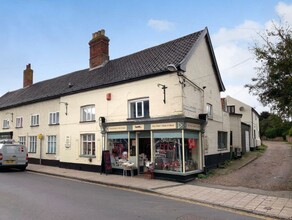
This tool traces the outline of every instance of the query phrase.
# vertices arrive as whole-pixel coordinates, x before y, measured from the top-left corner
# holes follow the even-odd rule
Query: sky
[[[199,31],[207,27],[209,31],[216,58],[226,91],[222,93],[222,97],[229,95],[255,108],[258,112],[269,111],[269,107],[264,107],[257,101],[257,97],[250,95],[244,85],[251,82],[251,78],[257,76],[254,67],[258,66],[250,49],[260,39],[259,34],[270,28],[272,21],[286,23],[292,26],[292,1],[262,0],[151,0],[144,1],[137,0],[0,0],[0,97],[7,92],[22,88],[23,78],[23,71],[29,62],[34,72],[34,83],[62,75],[89,67],[89,47],[88,43],[91,39],[94,32],[103,29],[110,40],[109,51],[111,60]]]

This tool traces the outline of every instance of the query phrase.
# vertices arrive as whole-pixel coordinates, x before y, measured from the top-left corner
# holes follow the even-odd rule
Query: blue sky
[[[292,26],[292,1],[260,0],[226,0],[222,1],[214,0],[205,1],[193,0],[109,0],[105,1],[97,0],[0,0],[0,74],[1,78],[0,95],[21,88],[22,84],[23,71],[29,62],[34,72],[34,82],[38,82],[88,67],[89,51],[88,43],[93,33],[101,29],[105,29],[107,35],[110,39],[110,59],[116,58],[136,52],[143,49],[163,43],[208,27],[221,74],[225,85],[227,89],[223,96],[230,95],[254,107],[260,112],[268,109],[263,107],[256,101],[256,97],[251,97],[243,86],[255,75],[253,55],[248,49],[258,37],[256,33],[264,30],[270,26],[271,19],[278,22],[279,18]]]

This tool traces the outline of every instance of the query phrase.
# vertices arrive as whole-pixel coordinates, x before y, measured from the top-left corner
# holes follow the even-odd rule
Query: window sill
[[[81,121],[78,123],[95,123],[96,121],[97,120],[93,120],[89,121]]]
[[[17,129],[24,128],[22,126],[20,127],[14,127]]]
[[[8,127],[3,128],[5,127],[1,128],[4,130],[11,129]]]
[[[127,120],[133,120],[146,119],[150,119],[149,115],[148,117],[144,117],[132,118],[127,118]]]
[[[55,124],[47,124],[50,126],[57,126],[61,124],[57,123]]]
[[[56,153],[45,153],[48,155],[56,155]]]
[[[79,157],[86,158],[96,158],[96,156],[94,155],[79,155]]]
[[[32,125],[29,127],[39,127],[39,125]]]
[[[36,154],[36,152],[27,152],[30,154]]]

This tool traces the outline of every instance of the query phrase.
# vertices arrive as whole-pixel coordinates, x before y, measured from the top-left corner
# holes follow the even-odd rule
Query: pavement
[[[208,204],[214,206],[243,211],[244,212],[260,215],[274,219],[292,219],[292,198],[289,196],[272,196],[268,194],[259,194],[252,192],[218,188],[210,186],[204,186],[200,185],[161,180],[144,178],[142,175],[133,177],[110,174],[107,175],[94,172],[81,171],[56,167],[33,164],[29,164],[26,170],[33,172],[62,177],[110,186],[123,188],[152,193],[169,197],[191,201],[203,204]]]

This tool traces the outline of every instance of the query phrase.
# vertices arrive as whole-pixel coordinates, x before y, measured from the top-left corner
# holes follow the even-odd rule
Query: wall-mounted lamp
[[[10,114],[11,116],[11,122],[13,122],[13,118],[14,114],[12,113],[6,113],[6,115]]]
[[[165,87],[167,86],[162,84],[157,84],[157,86],[162,88],[163,90],[164,96],[164,100],[163,98],[164,105],[166,102],[166,91],[165,90],[169,87]]]
[[[178,71],[177,67],[173,64],[168,64],[170,65],[166,65],[168,66],[166,67],[168,71],[173,72],[174,72]]]
[[[65,104],[65,109],[66,107],[65,114],[66,115],[68,115],[68,103],[66,102],[60,102],[60,104]]]

